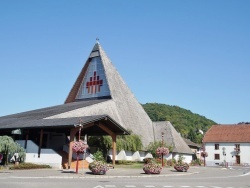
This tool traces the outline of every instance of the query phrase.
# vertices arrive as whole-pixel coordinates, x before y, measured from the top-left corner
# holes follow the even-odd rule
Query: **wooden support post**
[[[40,141],[38,151],[38,158],[40,158],[41,150],[43,139],[43,129],[41,129],[40,132]]]
[[[69,170],[71,165],[73,152],[72,149],[74,141],[74,138],[77,131],[78,133],[79,129],[80,128],[71,128],[70,131],[70,140],[68,154],[68,168]]]
[[[112,138],[112,157],[113,155],[112,159],[113,167],[115,166],[116,152],[116,135],[113,135]]]
[[[27,143],[29,136],[29,130],[26,134],[25,143],[24,149],[27,149]]]
[[[116,151],[116,134],[105,126],[101,124],[97,125],[106,132],[112,137],[112,155],[113,157],[112,156],[113,168],[115,165]]]

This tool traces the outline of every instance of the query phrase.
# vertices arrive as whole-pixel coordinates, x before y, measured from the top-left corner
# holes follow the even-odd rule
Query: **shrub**
[[[22,163],[17,166],[11,166],[9,169],[13,170],[20,169],[20,170],[25,169],[38,169],[47,168],[51,168],[51,166],[43,164],[39,164],[27,163]]]
[[[93,154],[94,158],[94,160],[99,161],[103,161],[104,163],[105,160],[103,154],[99,149],[98,151]]]
[[[197,165],[201,165],[202,164],[202,160],[198,159],[194,160],[192,160],[191,163],[191,165],[196,166]]]

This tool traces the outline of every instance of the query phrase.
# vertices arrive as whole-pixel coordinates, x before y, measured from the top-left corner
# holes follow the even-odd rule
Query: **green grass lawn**
[[[130,162],[126,163],[116,163],[115,168],[137,168],[138,169],[143,168],[144,163],[142,162]]]

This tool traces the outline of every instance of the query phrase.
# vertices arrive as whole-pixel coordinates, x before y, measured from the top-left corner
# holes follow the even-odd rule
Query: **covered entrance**
[[[120,126],[117,122],[107,115],[97,115],[93,116],[88,116],[65,118],[46,119],[34,120],[26,124],[20,121],[12,126],[0,127],[0,135],[5,135],[12,136],[11,132],[16,129],[20,129],[22,133],[17,139],[22,146],[26,149],[26,153],[31,151],[36,154],[30,156],[41,163],[45,155],[49,155],[53,151],[58,154],[60,150],[62,152],[65,145],[68,147],[67,151],[68,164],[67,168],[71,168],[71,164],[73,155],[72,151],[72,147],[76,137],[78,137],[80,130],[80,136],[102,136],[107,135],[111,136],[112,140],[112,160],[113,166],[115,165],[116,147],[116,139],[117,135],[127,135],[129,134],[127,130]],[[48,157],[47,157],[46,161],[50,164]],[[33,146],[37,144],[37,149]],[[30,159],[30,157],[26,157],[26,159]],[[51,157],[51,161],[53,161],[53,157]]]

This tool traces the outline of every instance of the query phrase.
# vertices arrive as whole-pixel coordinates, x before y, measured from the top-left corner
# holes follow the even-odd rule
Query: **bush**
[[[191,165],[195,166],[199,165],[199,167],[202,163],[202,160],[198,159],[194,160],[192,160],[191,163]]]
[[[99,161],[103,161],[104,163],[105,160],[103,154],[99,149],[97,152],[93,154],[94,158],[94,160]]]
[[[51,166],[43,164],[39,164],[27,163],[22,163],[16,166],[11,166],[9,169],[13,170],[20,169],[20,170],[25,169],[38,169],[47,168],[51,168]]]
[[[120,165],[130,165],[134,163],[139,163],[137,161],[133,161],[121,160],[117,160],[116,159],[115,164]]]
[[[176,160],[174,159],[171,159],[167,160],[166,164],[167,162],[167,166],[174,166],[176,164]]]

